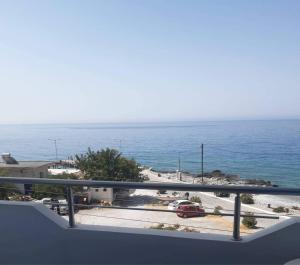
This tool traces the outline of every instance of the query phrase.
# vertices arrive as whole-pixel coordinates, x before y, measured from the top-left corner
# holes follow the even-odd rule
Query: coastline
[[[177,172],[167,172],[154,170],[151,168],[145,168],[141,171],[143,176],[149,178],[148,182],[162,182],[185,183],[193,184],[194,183],[210,185],[247,185],[264,187],[277,186],[272,184],[268,181],[258,180],[240,179],[239,176],[235,175],[226,174],[218,170],[214,171],[210,173],[205,173],[203,178],[203,182],[201,177],[197,177],[195,174],[191,174],[187,172],[182,172],[181,181],[179,178]],[[253,195],[254,200],[254,204],[246,205],[251,208],[256,208],[271,214],[277,214],[271,209],[281,206],[285,208],[289,208],[289,213],[281,213],[281,215],[300,215],[300,210],[293,210],[292,207],[300,207],[300,196],[270,195]],[[215,196],[211,193],[215,198],[229,200],[233,203],[234,199],[234,195],[232,195],[228,198],[220,198]],[[268,208],[268,204],[270,204],[271,208]],[[204,194],[209,194],[207,193],[201,193]]]

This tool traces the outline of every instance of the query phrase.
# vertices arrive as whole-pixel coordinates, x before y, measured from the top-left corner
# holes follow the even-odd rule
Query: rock
[[[259,179],[246,179],[245,182],[245,184],[252,185],[267,186],[272,186],[271,182],[269,181],[267,181]]]
[[[224,172],[223,174],[221,170],[215,170],[210,173],[210,174],[213,178],[217,178],[225,176]]]
[[[226,180],[231,181],[229,182],[239,181],[240,179],[241,178],[237,175],[233,175],[230,174],[226,175]]]

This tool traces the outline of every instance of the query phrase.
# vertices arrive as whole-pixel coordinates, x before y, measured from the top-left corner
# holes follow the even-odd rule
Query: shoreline
[[[260,179],[241,178],[238,174],[227,174],[219,170],[215,170],[211,172],[205,172],[203,175],[203,183],[207,184],[228,185],[245,185],[260,186],[275,187],[279,187],[279,185],[275,184],[268,180]],[[196,174],[186,171],[182,171],[181,174],[183,182],[194,183],[202,183],[202,178],[201,174]],[[177,175],[177,171],[171,170],[157,170],[151,167],[143,166],[143,170],[147,169],[155,173],[162,175],[168,175],[168,177],[175,179],[174,175],[178,176]]]
[[[277,214],[271,209],[282,206],[282,207],[289,208],[289,213],[280,213],[280,215],[300,215],[300,210],[293,210],[292,207],[296,206],[300,208],[300,196],[276,195],[253,195],[254,200],[254,204],[242,204],[245,206],[252,208],[256,208],[262,211],[267,212],[273,214]],[[254,186],[267,187],[274,186],[270,183],[265,184],[263,180],[250,180],[241,179],[236,175],[225,174],[218,170],[210,173],[204,173],[203,183],[209,185],[242,185],[240,186],[249,185]],[[199,179],[195,174],[186,173],[182,173],[181,181],[178,177],[177,172],[167,172],[155,170],[149,167],[144,167],[141,173],[145,177],[149,178],[148,182],[162,182],[185,183],[191,183],[189,184],[197,183],[202,184],[201,176]],[[231,193],[231,196],[227,198],[223,198],[217,197],[212,194],[215,198],[229,200],[232,202],[234,201],[234,197]],[[270,203],[272,208],[267,208]]]

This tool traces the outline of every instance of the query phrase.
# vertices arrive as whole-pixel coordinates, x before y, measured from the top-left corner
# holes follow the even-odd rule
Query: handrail
[[[300,196],[300,188],[261,187],[249,186],[235,186],[213,185],[192,184],[178,183],[151,183],[129,182],[107,181],[84,180],[62,179],[51,179],[29,178],[3,177],[0,176],[0,183],[29,184],[37,184],[60,185],[66,186],[67,190],[69,221],[70,228],[75,227],[74,210],[74,203],[73,199],[72,186],[104,187],[111,188],[136,189],[147,189],[151,190],[156,189],[160,190],[189,191],[216,192],[224,192],[237,194],[234,201],[234,212],[233,235],[233,240],[237,241],[241,240],[240,235],[240,224],[241,210],[241,201],[240,194],[244,193],[257,194],[282,195],[293,195]]]
[[[151,190],[156,189],[161,189],[179,191],[193,191],[214,192],[223,191],[221,192],[236,193],[264,194],[277,195],[291,195],[300,196],[300,189],[298,188],[265,187],[245,186],[206,185],[200,184],[169,183],[152,183],[130,182],[108,181],[86,180],[60,179],[21,178],[13,177],[0,177],[0,183],[30,184],[49,184],[53,185],[76,186],[101,187],[114,188],[137,189],[147,189]]]

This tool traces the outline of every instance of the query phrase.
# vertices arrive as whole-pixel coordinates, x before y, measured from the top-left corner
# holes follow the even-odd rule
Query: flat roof
[[[55,163],[51,161],[18,161],[18,164],[7,164],[3,162],[0,162],[0,168],[36,168],[44,166],[49,166]]]

